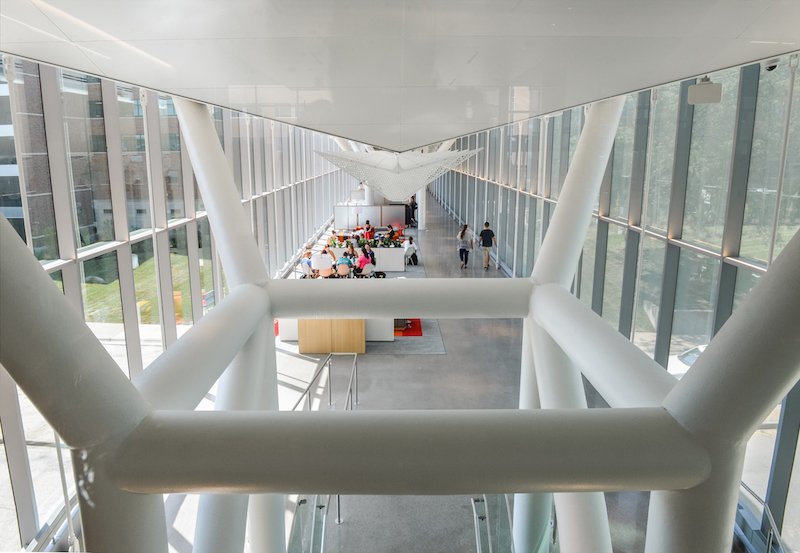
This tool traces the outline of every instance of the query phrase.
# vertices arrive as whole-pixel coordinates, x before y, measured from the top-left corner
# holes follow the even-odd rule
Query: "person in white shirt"
[[[467,268],[468,259],[470,251],[473,247],[473,241],[468,229],[468,225],[464,224],[462,230],[457,236],[457,247],[461,261],[461,268]]]
[[[413,242],[413,237],[409,236],[403,243],[402,245],[405,249],[405,256],[407,260],[407,263],[413,263],[413,265],[418,265],[418,255],[419,249],[417,244]]]

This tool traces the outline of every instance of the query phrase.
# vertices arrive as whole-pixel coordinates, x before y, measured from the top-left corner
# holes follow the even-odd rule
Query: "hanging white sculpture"
[[[376,152],[315,152],[374,189],[391,201],[404,201],[423,187],[481,150],[480,149],[465,151],[448,151],[423,154],[416,152],[397,153],[380,151]]]

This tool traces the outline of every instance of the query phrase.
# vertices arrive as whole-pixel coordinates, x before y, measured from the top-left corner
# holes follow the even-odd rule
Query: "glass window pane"
[[[5,98],[9,111],[3,124],[10,124],[13,136],[2,138],[8,140],[13,152],[13,164],[17,165],[17,169],[6,168],[0,181],[3,192],[2,204],[6,205],[6,192],[10,186],[18,196],[20,192],[19,179],[23,182],[22,190],[26,193],[33,251],[38,260],[59,259],[48,156],[45,134],[38,64],[15,58],[13,78],[9,77],[8,94]],[[25,235],[20,201],[11,211],[3,208],[3,212],[21,236]],[[0,154],[0,164],[12,163],[5,155]],[[0,67],[0,82],[7,81]],[[18,226],[16,216],[20,217]]]
[[[64,293],[63,283],[62,276],[62,271],[58,270],[50,273],[50,277],[59,289],[62,294]]]
[[[170,256],[175,314],[179,337],[185,329],[181,330],[182,326],[188,328],[193,322],[187,240],[187,231],[185,225],[177,228],[169,230]]]
[[[506,221],[505,228],[500,228],[503,235],[503,243],[501,247],[503,251],[501,258],[509,268],[513,267],[514,261],[515,228],[516,222],[516,210],[517,192],[506,188],[507,199],[505,207],[506,214]]]
[[[141,229],[152,228],[152,222],[150,208],[143,109],[140,100],[140,89],[118,84],[116,88],[117,92],[123,160],[123,175],[126,191],[126,203],[129,231],[134,232]]]
[[[674,83],[656,88],[656,98],[651,119],[652,129],[652,143],[650,151],[650,160],[646,210],[646,228],[651,231],[666,236],[671,189],[673,174],[674,153],[680,95],[680,83]]]
[[[185,217],[185,211],[181,157],[180,133],[177,115],[170,97],[159,95],[158,99],[162,149],[162,160],[166,199],[167,218],[171,220]]]
[[[778,226],[774,249],[773,258],[779,254],[791,238],[800,228],[800,78],[796,77],[794,85],[792,111],[790,115],[789,136],[787,144],[787,151],[783,184],[778,220]]]
[[[206,217],[198,221],[198,236],[200,273],[203,313],[206,313],[213,308],[216,302],[213,277],[213,263],[211,251],[211,239],[210,226]]]
[[[527,259],[525,248],[526,234],[528,227],[528,223],[527,218],[530,207],[529,202],[530,196],[524,194],[520,194],[518,200],[518,212],[516,226],[515,249],[514,254],[515,276],[522,277],[525,273],[525,263]]]
[[[131,244],[134,282],[139,330],[144,369],[163,352],[163,345],[160,318],[156,270],[156,261],[154,255],[153,240],[150,238]]]
[[[591,308],[592,300],[594,269],[596,253],[597,225],[597,219],[592,217],[587,233],[583,249],[581,265],[581,274],[579,295],[580,299],[586,306]],[[553,210],[553,206],[551,206],[551,213]]]
[[[736,272],[736,276],[734,292],[733,310],[734,312],[760,279],[763,274],[762,272],[752,270],[739,267]]]
[[[216,106],[212,108],[212,112],[215,129],[217,133],[220,143],[224,151],[225,146],[224,141],[224,134],[223,115],[222,108],[216,107]]]
[[[117,252],[110,252],[81,263],[83,304],[86,323],[98,339],[124,372],[129,376],[125,335],[123,325],[117,258]]]
[[[7,455],[5,443],[5,438],[2,431],[2,426],[0,426],[0,439],[3,443],[0,447],[0,512],[2,512],[2,526],[0,530],[0,550],[7,551],[19,551],[22,547],[15,513],[16,507],[11,486],[9,469],[7,463]]]
[[[44,525],[52,513],[58,506],[63,505],[63,495],[59,468],[55,444],[55,436],[52,428],[19,388],[18,393],[23,429],[27,446],[27,451],[30,465],[40,527]],[[75,480],[72,471],[71,456],[67,447],[61,443],[68,493],[72,494],[75,490]],[[16,520],[13,524],[16,530]]]
[[[59,73],[66,139],[70,168],[70,176],[74,197],[79,246],[83,247],[114,240],[114,230],[105,138],[105,131],[100,79],[62,69]]]
[[[571,165],[572,161],[577,145],[581,130],[581,122],[583,111],[583,107],[577,107],[570,110],[569,114],[571,120],[570,125],[569,152],[568,161],[568,165]]]
[[[741,244],[739,256],[766,265],[768,260],[777,191],[778,177],[790,80],[788,59],[784,59],[774,71],[760,71],[752,148],[751,152]]]
[[[634,135],[635,131],[637,100],[638,94],[629,94],[626,98],[615,139],[613,151],[611,193],[609,217],[627,222],[628,216],[633,155]]]
[[[634,344],[651,357],[655,355],[655,345],[662,288],[664,259],[666,244],[658,239],[645,236],[644,240],[638,286],[638,298],[635,316]]]
[[[549,119],[549,123],[552,127],[552,134],[553,138],[552,142],[551,155],[550,192],[549,197],[556,199],[558,197],[559,187],[561,148],[561,143],[562,123],[563,113],[555,117]]]
[[[795,551],[800,550],[800,460],[795,452],[794,463],[788,492],[781,536],[784,543],[790,551]]]
[[[205,206],[199,188],[196,176],[193,170],[192,175],[193,183],[195,194],[195,207],[196,215],[200,213],[205,212]]]
[[[602,318],[610,323],[615,329],[619,326],[623,273],[626,242],[626,229],[620,225],[609,224],[603,295]]]
[[[682,361],[680,355],[696,347],[708,345],[711,335],[720,261],[683,248],[680,255],[672,329],[668,370],[677,376],[684,374],[689,365]]]
[[[684,221],[682,239],[713,251],[720,251],[721,247],[726,203],[731,163],[738,92],[739,69],[732,69],[710,74],[711,81],[722,84],[722,101],[715,104],[699,104],[694,107]]]
[[[536,207],[535,232],[533,237],[534,239],[533,261],[531,264],[531,272],[539,253],[542,239],[542,227],[544,203],[542,200],[535,201]]]

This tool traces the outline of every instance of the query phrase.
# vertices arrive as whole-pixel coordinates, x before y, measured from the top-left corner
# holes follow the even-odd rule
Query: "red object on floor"
[[[277,337],[279,334],[279,324],[277,319],[275,319],[274,322],[275,336]]]
[[[421,327],[421,319],[409,319],[410,325],[404,330],[394,330],[394,336],[410,336],[417,337],[423,335]]]

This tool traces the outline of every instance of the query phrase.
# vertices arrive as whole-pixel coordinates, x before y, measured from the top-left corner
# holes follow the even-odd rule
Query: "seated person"
[[[329,255],[332,259],[333,264],[337,263],[336,262],[336,257],[331,248],[327,246],[322,249],[321,254],[324,255]]]
[[[368,245],[370,244],[365,244],[364,248],[362,248],[362,252],[365,252],[365,256],[366,255],[370,261],[371,265],[376,265],[375,257],[375,253],[370,249],[372,248]]]
[[[397,240],[399,237],[399,233],[396,231],[394,229],[391,225],[388,225],[386,234],[385,232],[383,236],[383,237],[387,237],[391,240]]]
[[[356,262],[345,254],[340,257],[336,263],[337,267],[339,265],[346,265],[350,267]]]
[[[360,274],[363,270],[366,265],[372,263],[369,253],[373,253],[374,257],[374,252],[368,252],[366,248],[369,246],[365,246],[361,251],[361,255],[356,262],[357,266],[354,270],[355,274]]]
[[[311,258],[313,254],[311,247],[307,245],[305,250],[301,257],[300,263],[302,267],[303,265],[308,266],[311,271]],[[313,269],[312,271],[313,275]],[[305,275],[302,276],[305,277]]]
[[[364,238],[366,239],[370,239],[374,238],[374,234],[375,230],[373,226],[370,224],[369,220],[367,220],[364,227]]]
[[[418,245],[413,241],[413,237],[409,236],[405,240],[402,245],[405,249],[405,256],[409,263],[413,263],[413,265],[418,265],[418,251],[419,253]]]
[[[330,248],[326,246],[322,250],[317,256],[323,257],[328,256],[331,260],[331,267],[335,266],[336,262],[336,258]],[[333,269],[325,269],[321,271],[313,271],[316,276],[329,277],[334,273]]]
[[[351,259],[354,264],[358,256],[354,249],[354,247],[351,242],[346,251],[344,252],[343,256]]]

